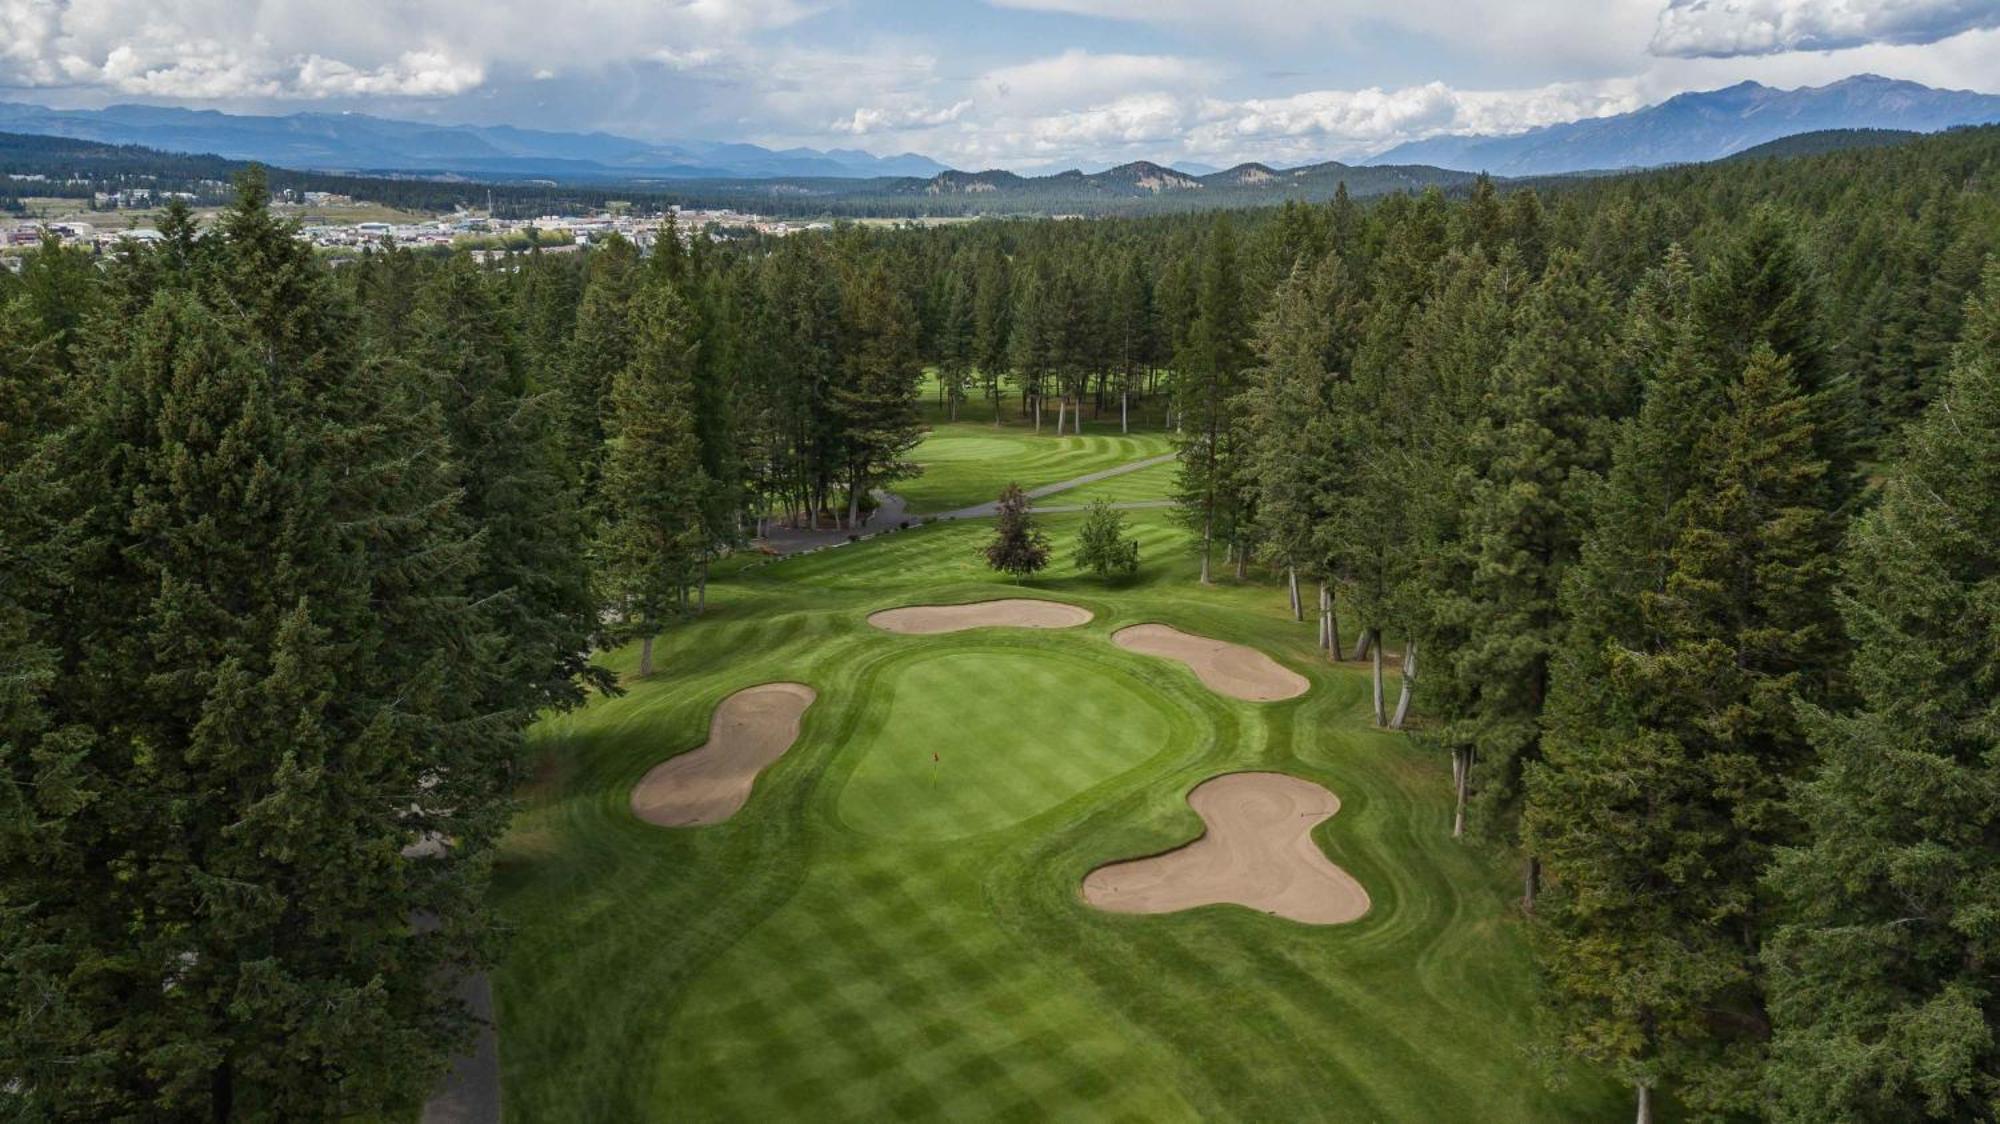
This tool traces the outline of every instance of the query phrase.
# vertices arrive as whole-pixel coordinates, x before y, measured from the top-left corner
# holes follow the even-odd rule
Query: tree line
[[[716,242],[668,234],[649,255],[617,239],[582,254],[428,258],[387,250],[332,270],[270,214],[256,173],[212,230],[171,208],[159,244],[100,262],[50,246],[0,293],[0,1089],[34,1116],[329,1117],[407,1106],[468,1027],[443,984],[496,954],[482,889],[532,719],[616,687],[588,653],[633,640],[648,674],[652,636],[703,609],[708,565],[774,522],[852,529],[911,466],[926,367],[950,412],[974,397],[1052,435],[1093,423],[1170,427],[1182,442],[1178,494],[1205,581],[1273,566],[1330,654],[1373,662],[1375,715],[1451,761],[1458,833],[1519,859],[1551,1046],[1700,1113],[1790,1118],[1979,1117],[2000,1093],[1994,1026],[1995,640],[2000,252],[2000,130],[1976,130],[1888,149],[1688,169],[1533,191],[1427,192],[1215,216],[983,223]],[[1110,512],[1087,548],[1125,568]]]

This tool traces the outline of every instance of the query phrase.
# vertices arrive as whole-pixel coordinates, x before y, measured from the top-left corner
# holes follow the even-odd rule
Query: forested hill
[[[498,262],[375,251],[335,270],[271,213],[258,175],[209,227],[171,207],[157,244],[106,257],[52,247],[0,276],[0,703],[0,1116],[33,1120],[398,1118],[442,1068],[469,1016],[445,985],[505,952],[485,891],[523,769],[522,730],[613,685],[589,652],[650,641],[704,612],[707,572],[773,519],[843,527],[911,472],[927,368],[951,401],[978,396],[1013,414],[1158,397],[1174,418],[1185,580],[1234,581],[1276,610],[1287,571],[1339,607],[1319,635],[1376,667],[1375,718],[1435,758],[1400,781],[1457,806],[1457,838],[1519,871],[1520,908],[1470,920],[1531,930],[1539,987],[1511,997],[1519,1082],[1567,1064],[1703,1119],[1983,1121],[2000,1097],[2000,725],[2000,263],[2000,129],[1974,129],[1897,145],[1568,182],[1554,195],[1490,183],[1206,215],[984,222],[661,244],[649,257],[625,241]],[[1413,695],[1393,717],[1381,700],[1388,644]],[[1391,896],[1387,923],[1427,906]],[[859,545],[842,562],[895,565]]]
[[[1356,167],[1333,162],[1283,170],[1252,163],[1198,177],[1144,161],[1094,173],[1071,171],[1029,178],[1002,171],[972,173],[947,171],[929,177],[619,180],[597,177],[573,184],[505,177],[343,175],[274,168],[268,172],[273,189],[333,191],[389,205],[439,211],[462,205],[483,205],[489,193],[502,214],[520,215],[598,206],[613,198],[652,208],[672,204],[729,207],[776,215],[917,216],[921,215],[1149,213],[1262,206],[1287,201],[1329,201],[1343,189],[1357,199],[1428,187],[1463,188],[1476,178],[1471,174],[1417,166]],[[213,155],[189,155],[61,137],[0,133],[0,173],[41,174],[56,182],[36,185],[35,194],[82,195],[144,180],[167,190],[193,190],[195,185],[223,181],[248,165]]]

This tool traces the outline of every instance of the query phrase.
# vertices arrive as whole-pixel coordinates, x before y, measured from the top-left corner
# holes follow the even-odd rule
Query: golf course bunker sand
[[[869,625],[894,633],[914,635],[930,635],[988,627],[1055,629],[1081,626],[1094,618],[1090,611],[1074,605],[1039,599],[1012,598],[953,605],[925,605],[901,607],[872,613],[867,619]]]
[[[1352,876],[1328,859],[1311,837],[1312,828],[1339,811],[1339,798],[1318,784],[1281,773],[1247,772],[1221,775],[1194,787],[1186,799],[1206,824],[1206,833],[1187,845],[1156,856],[1108,864],[1090,872],[1081,884],[1085,901],[1099,909],[1123,913],[1166,913],[1217,904],[1237,904],[1305,924],[1325,925],[1352,922],[1371,908],[1368,893]]]
[[[798,738],[803,713],[817,697],[814,689],[800,683],[780,682],[749,687],[725,698],[715,709],[707,742],[695,750],[679,754],[652,768],[633,789],[630,801],[635,815],[649,823],[670,828],[721,823],[736,813],[748,799],[758,774],[781,756]]]
[[[1261,651],[1242,645],[1187,633],[1163,624],[1143,624],[1120,629],[1112,638],[1115,644],[1134,652],[1176,660],[1188,666],[1203,683],[1216,692],[1246,701],[1261,702],[1288,699],[1304,694],[1310,685],[1307,679],[1285,667]]]

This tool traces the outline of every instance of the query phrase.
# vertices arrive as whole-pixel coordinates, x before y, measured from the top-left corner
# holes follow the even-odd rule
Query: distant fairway
[[[892,485],[892,489],[905,498],[912,513],[932,513],[990,501],[1010,481],[1029,489],[1174,451],[1171,439],[1160,433],[1136,433],[1129,436],[1093,431],[1081,436],[1053,437],[1053,424],[1043,436],[1018,427],[996,430],[989,425],[964,422],[937,427],[909,456],[926,468],[921,476]],[[1072,502],[1066,492],[1062,499],[1048,498],[1048,504]],[[1086,486],[1107,487],[1123,477]],[[1157,471],[1157,467],[1132,474],[1136,476]]]
[[[662,638],[659,676],[534,730],[541,770],[499,858],[499,905],[515,936],[495,978],[509,1119],[518,1121],[1019,1120],[1602,1120],[1625,1114],[1623,1094],[1585,1077],[1551,1093],[1534,1071],[1530,966],[1511,907],[1512,875],[1447,838],[1451,788],[1446,764],[1366,725],[1366,675],[1315,658],[1312,625],[1291,623],[1275,581],[1196,586],[1185,533],[1162,511],[1133,516],[1145,563],[1135,583],[1114,590],[1078,576],[1069,560],[1077,517],[1047,519],[1058,563],[1025,589],[987,574],[978,558],[984,521],[943,523],[809,556],[736,570],[712,585],[710,615]],[[1312,832],[1329,859],[1365,887],[1372,908],[1352,924],[1306,926],[1229,904],[1156,915],[1106,913],[1082,902],[1081,880],[1100,865],[1177,848],[1202,831],[1186,793],[1208,777],[1243,770],[1280,770],[1336,793],[1341,811]],[[701,745],[717,702],[745,686],[796,680],[818,691],[796,744],[760,775],[745,807],[716,826],[662,830],[632,816],[631,787],[665,756]],[[1118,648],[1110,635],[1145,620],[1258,647],[1312,681],[1299,699],[1253,704],[1219,696],[1178,665]],[[893,606],[1016,596],[1024,592],[1075,603],[1096,614],[1081,627],[900,636],[866,624],[868,613]],[[631,651],[607,661],[629,673]]]
[[[1113,661],[1081,658],[1070,651],[971,650],[924,658],[917,652],[880,683],[888,705],[870,708],[880,724],[857,729],[861,759],[838,799],[841,821],[862,831],[894,837],[948,839],[1011,826],[1169,750],[1175,733],[1174,716],[1143,683],[1105,665]]]

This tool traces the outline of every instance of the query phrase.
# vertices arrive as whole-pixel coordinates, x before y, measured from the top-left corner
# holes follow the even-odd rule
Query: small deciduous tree
[[[1018,580],[1046,568],[1050,551],[1049,539],[1034,525],[1030,512],[1030,501],[1017,484],[1010,483],[999,495],[994,538],[984,550],[990,568],[1013,576]]]
[[[1139,564],[1139,543],[1125,535],[1124,516],[1107,501],[1100,499],[1094,503],[1086,516],[1078,535],[1076,557],[1077,565],[1106,580],[1128,578],[1136,572]]]

